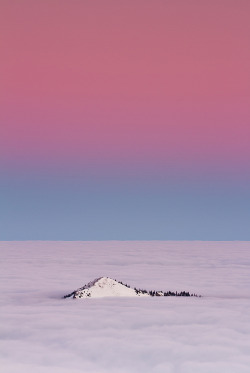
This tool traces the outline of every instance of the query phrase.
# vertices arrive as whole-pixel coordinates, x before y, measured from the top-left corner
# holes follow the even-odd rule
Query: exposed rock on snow
[[[150,295],[147,293],[139,292],[134,289],[129,287],[129,286],[107,277],[101,277],[92,281],[70,294],[65,296],[64,298],[70,297],[77,298],[86,298],[93,297],[91,298],[112,297],[125,297],[146,296]]]
[[[134,288],[132,288],[128,285],[117,281],[107,277],[100,277],[69,294],[64,296],[65,299],[70,297],[78,299],[83,298],[92,298],[115,297],[120,297],[155,296],[190,296],[190,293],[184,291],[179,293],[170,291],[166,292],[160,291],[150,291]],[[192,296],[196,296],[194,293]]]
[[[150,294],[146,293],[138,292],[134,289],[129,287],[129,286],[107,277],[101,277],[92,281],[68,295],[64,296],[64,298],[70,297],[77,298],[86,298],[93,297],[91,298],[113,297],[124,297],[147,296]]]

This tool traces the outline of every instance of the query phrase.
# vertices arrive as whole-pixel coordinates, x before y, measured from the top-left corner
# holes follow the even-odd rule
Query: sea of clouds
[[[77,373],[81,372],[96,373],[250,373],[250,242],[162,242],[158,241],[116,242],[31,242],[0,242],[1,267],[0,320],[0,361],[1,373]],[[84,299],[80,300],[62,299],[63,295],[67,294],[100,276],[107,276],[146,290],[180,291],[184,290],[201,294],[202,298],[172,297]]]

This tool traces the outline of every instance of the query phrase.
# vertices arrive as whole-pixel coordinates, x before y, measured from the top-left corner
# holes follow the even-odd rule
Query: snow
[[[115,297],[129,297],[146,296],[150,296],[147,294],[137,294],[135,290],[124,285],[110,278],[106,277],[100,277],[90,282],[86,285],[81,288],[76,290],[72,295],[75,299],[86,298],[94,298]]]
[[[246,242],[112,242],[0,242],[1,269],[0,274],[1,293],[0,302],[0,366],[3,373],[78,373],[82,372],[95,373],[218,373],[248,373],[250,364],[250,243]],[[202,298],[188,297],[107,297],[97,299],[76,301],[61,298],[92,279],[103,275],[140,288],[162,290],[188,291],[202,294]]]

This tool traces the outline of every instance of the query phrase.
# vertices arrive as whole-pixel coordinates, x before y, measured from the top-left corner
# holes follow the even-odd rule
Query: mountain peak
[[[69,297],[77,299],[84,298],[92,298],[115,297],[127,297],[162,296],[193,296],[197,297],[197,294],[191,294],[185,291],[177,292],[170,291],[166,292],[160,291],[150,291],[134,288],[132,288],[128,285],[117,281],[108,277],[99,277],[80,288],[69,294],[64,296],[64,298],[69,298]]]
[[[145,296],[149,296],[148,294],[139,292],[134,289],[129,287],[129,286],[117,281],[112,279],[108,277],[99,277],[80,288],[70,294],[65,296],[65,298],[69,297],[78,298],[76,299],[83,298],[87,298],[91,297],[91,298],[114,297],[126,297]]]

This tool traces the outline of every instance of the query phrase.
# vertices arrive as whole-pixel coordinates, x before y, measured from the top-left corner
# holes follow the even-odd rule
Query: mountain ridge
[[[159,296],[184,296],[189,297],[191,296],[196,297],[199,295],[195,294],[191,294],[185,291],[179,292],[167,291],[156,291],[141,289],[133,288],[126,284],[120,281],[114,280],[108,277],[98,277],[85,285],[69,294],[66,295],[62,298],[71,298],[75,299],[88,298],[118,297],[145,297],[152,296],[150,297]]]

